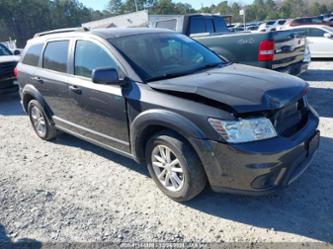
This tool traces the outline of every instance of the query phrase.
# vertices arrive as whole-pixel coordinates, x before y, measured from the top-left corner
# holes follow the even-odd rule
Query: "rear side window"
[[[325,33],[326,32],[320,29],[314,28],[310,28],[309,31],[309,36],[312,37],[323,37]]]
[[[204,19],[200,17],[192,17],[190,20],[190,27],[189,34],[204,33],[206,33],[206,25]]]
[[[49,42],[46,47],[44,54],[43,61],[43,68],[44,68],[60,72],[67,72],[68,56],[69,41],[55,41],[53,42]]]
[[[220,27],[221,22],[217,23],[214,19],[214,24],[213,21],[213,19],[209,17],[210,18],[204,17],[193,17],[190,19],[190,23],[189,34],[206,33],[214,33],[214,25],[215,23],[216,28],[218,26]],[[224,32],[219,30],[219,31],[216,32]]]
[[[295,29],[295,31],[297,31],[304,32],[306,36],[309,36],[309,29],[305,28],[301,28],[303,29]]]
[[[102,48],[96,44],[88,41],[82,41],[78,40],[76,44],[75,53],[74,65],[75,75],[91,78],[92,72],[94,69],[101,68],[109,67],[114,68],[118,70],[117,64],[109,54]]]
[[[206,32],[209,33],[214,33],[214,28],[213,24],[212,19],[205,19],[206,28]]]
[[[215,32],[219,33],[228,32],[227,26],[226,26],[224,18],[219,17],[215,16],[214,15],[213,20],[214,20]]]
[[[40,57],[44,44],[35,44],[31,46],[30,46],[27,51],[22,61],[23,64],[34,66],[38,66],[39,61]]]

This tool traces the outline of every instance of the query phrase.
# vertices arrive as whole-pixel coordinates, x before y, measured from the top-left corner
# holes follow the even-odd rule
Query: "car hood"
[[[151,88],[159,90],[184,93],[193,94],[222,103],[229,106],[238,113],[243,113],[272,110],[280,108],[299,99],[305,94],[308,87],[307,83],[301,79],[293,76],[276,72],[269,70],[238,64],[232,64],[223,67],[214,69],[200,73],[170,79],[152,82],[148,83]]]
[[[20,58],[20,56],[15,56],[11,55],[13,56],[0,56],[0,63],[11,62],[18,62]]]

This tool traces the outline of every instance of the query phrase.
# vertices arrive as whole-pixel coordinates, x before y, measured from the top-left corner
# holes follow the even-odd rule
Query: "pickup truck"
[[[15,80],[14,69],[16,65],[20,58],[20,56],[18,56],[19,52],[18,50],[14,52],[14,55],[7,47],[0,43],[0,95],[11,92],[18,91],[18,87],[14,83]]]
[[[286,30],[288,31],[279,31],[260,33],[231,33],[228,29],[223,16],[217,15],[194,14],[188,15],[149,15],[149,26],[152,28],[160,28],[169,29],[186,35],[198,41],[215,52],[228,61],[238,63],[264,68],[297,75],[302,73],[307,70],[311,58],[309,50],[307,48],[305,33]]]

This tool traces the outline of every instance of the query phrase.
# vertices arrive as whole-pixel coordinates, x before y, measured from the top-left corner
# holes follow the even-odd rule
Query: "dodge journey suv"
[[[244,194],[263,194],[279,189],[292,183],[307,169],[319,145],[318,116],[307,100],[308,84],[299,78],[267,70],[227,62],[202,45],[183,35],[164,30],[143,28],[139,29],[113,29],[94,30],[60,30],[37,34],[27,45],[17,67],[17,71],[23,108],[27,111],[36,134],[42,139],[51,140],[61,132],[67,133],[133,159],[141,164],[146,164],[153,180],[166,195],[177,201],[186,201],[198,195],[208,183],[214,191]]]

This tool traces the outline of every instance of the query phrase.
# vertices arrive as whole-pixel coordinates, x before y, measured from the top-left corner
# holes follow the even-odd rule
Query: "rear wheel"
[[[206,177],[200,161],[194,150],[189,143],[173,132],[166,131],[158,134],[151,138],[147,143],[146,152],[147,165],[151,176],[162,192],[172,199],[178,201],[186,201],[191,199],[198,195],[206,186]]]
[[[42,139],[47,140],[51,140],[56,137],[58,133],[57,132],[56,128],[51,124],[47,118],[47,117],[43,108],[37,100],[31,100],[28,105],[28,112],[30,119],[32,125],[37,135]]]

